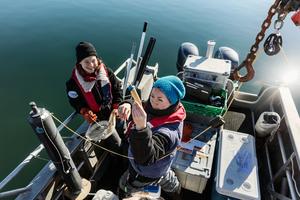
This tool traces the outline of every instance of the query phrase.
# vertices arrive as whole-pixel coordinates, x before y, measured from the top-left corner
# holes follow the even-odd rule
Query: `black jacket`
[[[111,89],[113,98],[112,101],[112,105],[109,105],[103,108],[102,107],[100,112],[96,113],[99,119],[102,120],[108,120],[109,117],[113,107],[117,107],[117,106],[122,100],[122,95],[121,84],[120,80],[116,77],[111,69],[106,67],[111,85]],[[66,83],[66,90],[69,101],[72,107],[79,113],[81,108],[85,107],[89,108],[87,103],[80,89],[75,80],[71,77]],[[101,84],[100,80],[98,80],[92,90],[92,94],[93,94],[96,101],[99,105],[103,105],[103,100],[101,92]]]

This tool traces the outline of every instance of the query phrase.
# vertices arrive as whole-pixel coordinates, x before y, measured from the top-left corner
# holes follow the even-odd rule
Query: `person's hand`
[[[146,128],[147,120],[147,115],[142,106],[136,103],[134,103],[132,107],[132,117],[134,122],[136,126],[137,131],[138,130],[141,130],[145,128]]]
[[[96,121],[97,119],[97,115],[90,110],[91,109],[85,108],[81,108],[80,113],[89,124],[90,122],[90,124]]]
[[[123,119],[124,120],[128,120],[129,117],[131,113],[131,105],[128,103],[123,103],[125,104],[121,104],[118,109],[118,114],[119,118]]]

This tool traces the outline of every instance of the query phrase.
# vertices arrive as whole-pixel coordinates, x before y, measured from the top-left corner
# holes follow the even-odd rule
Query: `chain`
[[[270,27],[271,23],[271,21],[276,12],[276,10],[281,0],[276,0],[272,6],[270,8],[268,12],[268,16],[267,17],[264,21],[261,26],[261,30],[257,35],[255,41],[255,42],[252,46],[250,50],[250,52],[247,56],[245,60],[247,60],[247,62],[252,64],[256,57],[256,54],[259,48],[259,46],[260,42],[264,39],[266,30]]]
[[[264,39],[266,30],[270,27],[273,16],[276,14],[277,10],[278,7],[281,1],[282,0],[276,0],[272,6],[270,8],[268,12],[268,14],[261,26],[261,30],[257,35],[255,41],[255,43],[251,46],[250,51],[245,59],[234,72],[234,79],[239,81],[244,82],[251,80],[254,76],[255,71],[254,70],[252,66],[253,63],[256,57],[256,54],[259,48],[259,45],[263,39]],[[239,70],[244,67],[248,68],[247,69],[247,73],[244,77],[240,76],[239,71]]]

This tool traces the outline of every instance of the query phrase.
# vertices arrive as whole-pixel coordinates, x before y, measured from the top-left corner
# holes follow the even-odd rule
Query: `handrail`
[[[77,114],[77,112],[75,111],[73,112],[64,120],[62,124],[59,125],[57,129],[59,130],[57,131],[61,131],[64,127],[65,128],[64,124],[68,124],[70,121],[74,119]]]
[[[116,76],[126,67],[129,62],[130,58],[127,59],[127,60],[122,63],[122,65],[117,68],[114,73]],[[132,60],[132,62],[135,66],[136,65],[136,61],[134,60]]]
[[[11,172],[0,184],[0,190],[9,182],[26,166],[31,160],[33,158],[37,156],[44,148],[45,147],[41,144],[32,152]]]
[[[18,175],[21,170],[30,163],[32,159],[39,155],[39,154],[44,148],[43,144],[41,144],[33,150],[14,170],[0,182],[0,190],[4,188],[14,177]],[[3,192],[0,193],[0,197],[15,195],[22,193],[29,190],[31,186],[31,184],[25,187],[11,190]],[[74,110],[63,122],[63,124],[60,124],[57,129],[60,131],[65,127],[64,125],[68,124],[76,115],[77,114]],[[129,61],[129,57],[124,63],[115,70],[114,74],[117,76],[126,66]],[[133,64],[136,65],[136,61],[133,60]]]
[[[3,198],[14,196],[15,196],[24,192],[29,191],[32,185],[33,184],[30,184],[25,187],[12,190],[0,193],[0,199]]]
[[[293,103],[293,98],[288,88],[284,87],[282,87],[278,90],[280,91],[281,103],[285,105],[283,108],[284,108],[285,118],[286,123],[290,124],[287,128],[292,142],[292,146],[296,156],[296,160],[298,165],[298,168],[300,168],[300,142],[296,142],[300,140],[300,120],[297,109],[294,102]]]
[[[21,170],[29,163],[30,163],[32,159],[38,155],[44,148],[45,147],[41,144],[29,154],[13,171],[4,179],[0,182],[0,190],[4,188],[14,177],[18,175]],[[64,127],[64,123],[65,125],[67,124],[75,117],[77,113],[75,111],[71,113],[64,121],[63,124],[59,125],[58,130],[59,131],[61,131]],[[126,67],[128,60],[129,62],[129,57],[121,66],[119,66],[117,70],[116,69],[114,73],[116,76]],[[21,190],[25,188],[21,188],[20,189],[16,189],[11,191],[23,191]],[[2,195],[8,192],[2,192],[1,194],[0,192],[0,196]],[[136,61],[133,60],[133,63],[136,64]]]
[[[16,176],[24,167],[44,149],[44,146],[41,144],[28,155],[15,169],[2,181],[1,180],[0,186],[0,190]],[[58,131],[61,131],[64,127],[65,126],[62,124],[67,124],[75,117],[77,113],[75,111],[71,113],[58,128]],[[0,196],[4,194],[2,193],[7,193],[5,192],[1,193],[0,192]]]
[[[282,174],[284,171],[287,179],[287,180],[290,193],[292,199],[297,199],[297,197],[295,189],[295,185],[293,184],[292,177],[291,173],[287,166],[288,166],[294,157],[298,158],[297,157],[297,150],[296,148],[287,160],[287,157],[283,141],[281,134],[278,130],[274,133],[276,134],[279,145],[279,149],[281,154],[281,158],[283,162],[283,165],[277,171],[275,175],[274,176],[271,167],[270,157],[268,147],[268,140],[265,144],[266,155],[267,159],[268,167],[270,178],[270,183],[269,183],[271,187],[269,190],[270,193],[271,191],[271,195],[275,196],[279,199],[287,199],[287,198],[275,192],[274,188],[274,184],[273,184],[280,174]],[[286,105],[290,106],[288,109],[293,111],[295,112],[294,108],[291,104],[291,102],[288,102],[288,104],[285,104],[282,102],[283,108],[284,109]],[[283,110],[284,112],[285,122],[288,123],[287,127],[291,126],[290,125],[289,122],[286,118],[289,113],[285,110]],[[275,111],[274,106],[274,101],[273,99],[270,105],[270,110],[274,112]],[[282,88],[281,87],[281,92],[285,91],[285,95],[287,96],[286,101],[292,96],[288,96],[288,92]],[[295,139],[292,136],[291,140]],[[273,137],[272,135],[268,137]],[[280,96],[282,97],[282,93]],[[290,131],[292,130],[287,130]]]

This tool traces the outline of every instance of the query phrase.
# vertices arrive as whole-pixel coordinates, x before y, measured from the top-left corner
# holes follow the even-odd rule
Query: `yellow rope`
[[[70,131],[78,136],[84,140],[89,142],[97,147],[98,147],[104,150],[119,156],[124,157],[122,158],[135,159],[132,157],[126,156],[113,151],[99,145],[95,143],[89,139],[84,137],[73,130],[56,117],[51,112],[51,116],[66,128]],[[205,132],[212,128],[212,126],[210,126],[205,129],[189,140],[187,143],[189,143],[196,139],[197,138]],[[233,91],[239,91],[243,83],[242,82],[238,82],[239,85],[237,90],[234,90],[234,87],[230,94],[229,96],[231,96],[233,94],[234,95]],[[235,97],[233,96],[233,97],[230,102],[225,112],[222,116],[223,117],[225,116]],[[174,152],[170,152],[172,153],[169,153],[158,159],[160,160],[172,154]],[[178,146],[177,145],[176,149],[179,150],[183,148],[184,147]]]
[[[229,96],[230,98],[231,94],[236,95],[232,92],[236,91],[236,92],[240,91],[240,89],[243,84],[243,82],[240,82],[238,79],[237,82],[238,86],[237,90],[232,89],[234,90],[232,90],[230,95]],[[227,109],[223,115],[221,116],[224,117],[228,111],[230,107],[233,102],[234,98],[235,99],[234,95],[233,97],[229,103]],[[257,58],[259,58],[262,52],[262,49],[258,49],[256,58],[254,59],[253,64],[256,62]]]
[[[207,127],[205,130],[204,130],[198,134],[194,137],[192,138],[188,141],[185,143],[189,143],[196,139],[198,137],[205,132],[209,130],[212,126]],[[174,153],[172,152],[171,152],[167,154],[158,159],[159,160],[161,160],[170,155]],[[181,146],[177,146],[176,149],[177,150],[183,149],[183,147]]]
[[[60,162],[55,162],[49,159],[43,157],[39,155],[34,156],[36,155],[31,155],[36,159],[37,159],[48,162],[51,161],[52,163],[63,164]]]
[[[98,147],[104,150],[119,156],[124,157],[122,158],[135,159],[132,157],[126,156],[113,151],[99,145],[95,143],[89,139],[82,136],[75,131],[73,130],[56,117],[51,112],[52,117],[60,123],[66,128],[70,131],[78,136],[84,140],[89,142],[97,147]],[[189,140],[187,143],[189,143],[196,139],[197,138],[205,132],[212,128],[212,126],[208,126],[208,127]],[[236,90],[234,90],[234,87],[230,94],[229,96],[231,96],[233,94],[234,95],[233,91],[239,91],[243,83],[238,81],[237,80],[238,84],[238,89]],[[225,112],[222,116],[223,117],[225,116],[235,97],[233,96],[233,97],[228,105],[228,106]],[[158,159],[160,160],[172,154],[174,152],[170,152],[172,153],[169,153]],[[184,147],[178,146],[177,145],[176,149],[179,150],[183,148]]]
[[[56,117],[55,117],[53,113],[51,113],[51,116],[60,123],[71,132],[73,133],[82,139],[88,142],[89,142],[95,146],[100,148],[106,151],[119,156],[124,158],[133,159],[135,158],[127,156],[126,156],[122,154],[120,154],[111,150],[101,146],[95,143],[91,140],[87,138],[86,138],[79,134],[75,131],[73,130],[69,127]]]
[[[222,116],[222,117],[226,117],[225,116],[227,113],[230,107],[233,102],[233,101],[235,98],[235,94],[232,92],[236,91],[236,92],[240,90],[240,89],[243,84],[243,82],[238,82],[238,86],[237,90],[234,90],[234,87],[229,96],[230,97],[233,93],[233,96],[230,102],[229,103],[227,108]]]
[[[196,139],[197,138],[205,132],[212,128],[212,126],[208,126],[208,127],[189,140],[187,143],[189,143]],[[235,91],[239,91],[243,83],[242,82],[238,82],[238,88],[237,90],[233,90],[235,89],[233,88],[229,96],[233,95],[232,94],[234,95],[233,91],[234,92]],[[228,106],[225,112],[222,116],[223,117],[225,116],[235,97],[233,96],[233,97],[228,105]],[[164,156],[159,159],[160,160],[172,154],[173,152],[170,153]],[[181,146],[177,146],[176,149],[179,150],[184,148]]]

